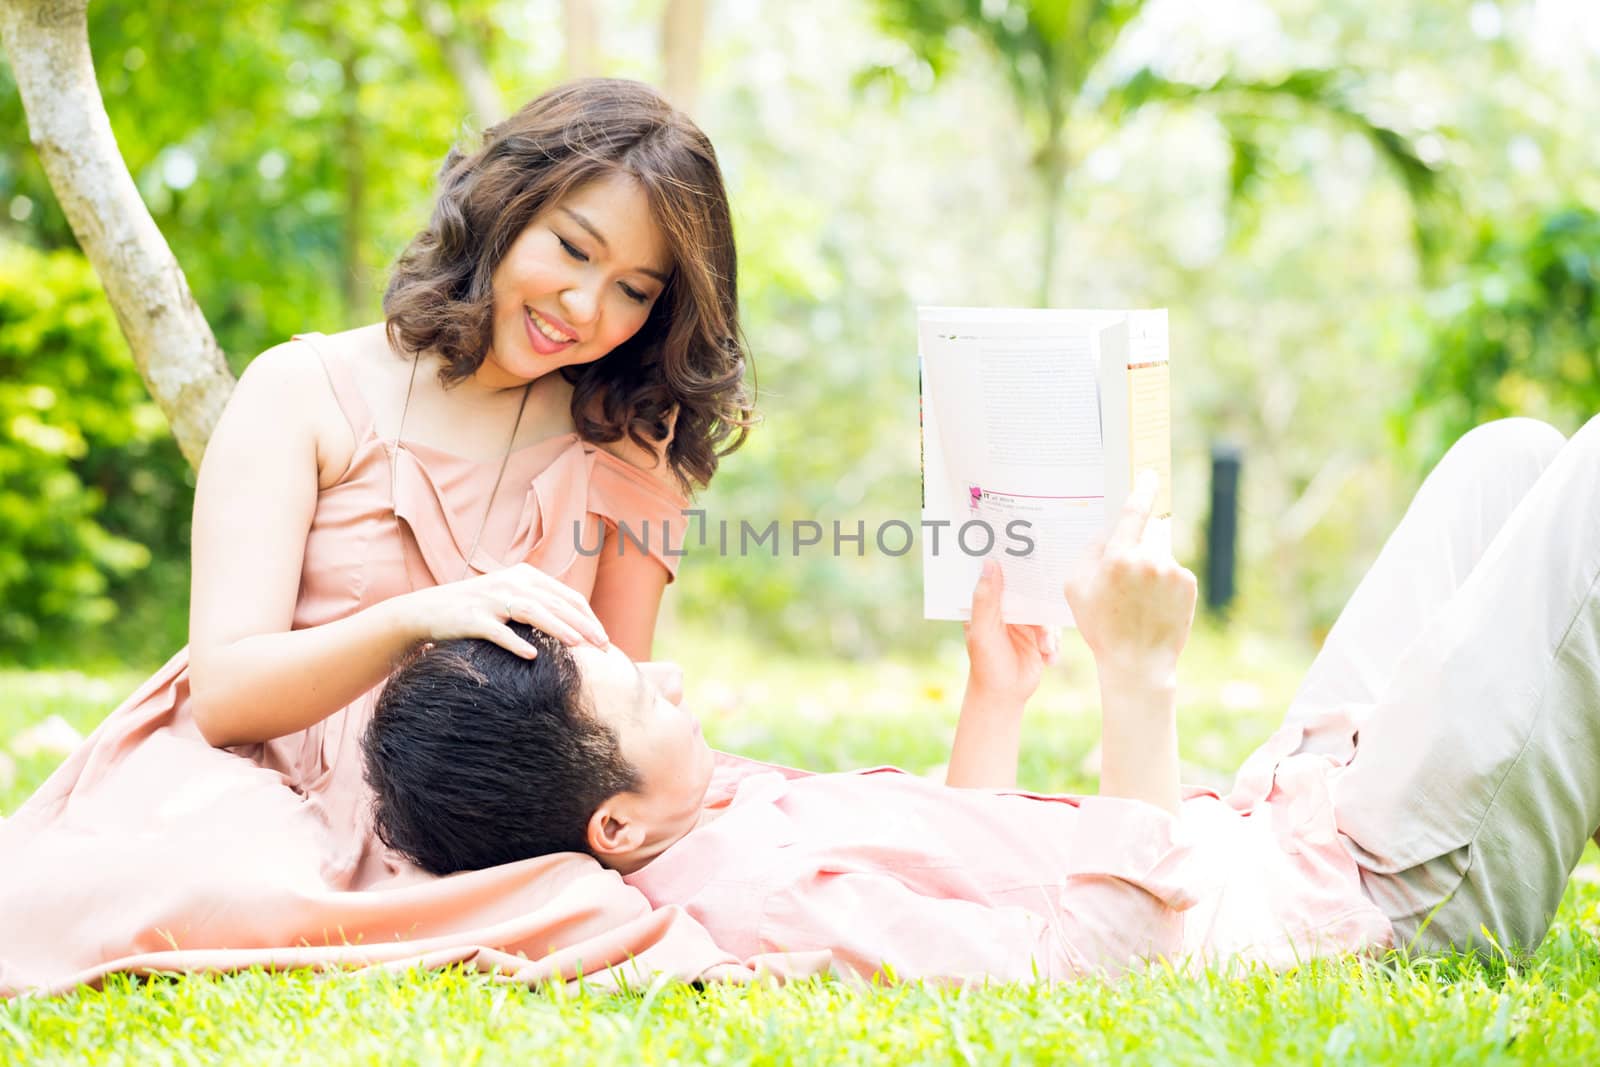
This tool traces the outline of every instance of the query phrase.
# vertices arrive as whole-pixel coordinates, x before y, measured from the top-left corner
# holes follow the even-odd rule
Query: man
[[[1019,720],[1043,666],[1038,633],[1000,623],[1001,575],[990,567],[978,585],[967,637],[971,669],[950,767],[952,789],[886,770],[816,776],[711,753],[688,712],[662,697],[619,651],[553,646],[530,665],[482,644],[458,643],[423,652],[395,675],[381,700],[365,743],[381,831],[392,846],[439,874],[560,850],[588,851],[659,905],[681,905],[734,955],[827,949],[840,970],[905,977],[1056,979],[1121,970],[1149,959],[1200,960],[1240,955],[1283,966],[1319,954],[1384,948],[1392,943],[1481,948],[1484,926],[1504,948],[1532,948],[1541,939],[1586,839],[1600,821],[1600,538],[1600,419],[1564,445],[1550,428],[1518,419],[1468,434],[1431,476],[1336,627],[1281,730],[1247,762],[1228,798],[1178,787],[1175,673],[1194,607],[1193,577],[1142,544],[1154,486],[1143,481],[1103,549],[1068,582],[1066,594],[1101,677],[1104,752],[1101,797],[1041,797],[1013,792]]]

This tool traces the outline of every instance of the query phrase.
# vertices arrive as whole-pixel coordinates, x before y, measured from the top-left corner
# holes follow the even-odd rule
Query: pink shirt
[[[1291,740],[1280,733],[1252,758],[1226,801],[1210,791],[1189,790],[1179,819],[1145,803],[1118,799],[953,789],[889,768],[818,776],[721,754],[706,805],[721,813],[626,879],[657,906],[679,905],[706,927],[716,944],[741,959],[779,951],[832,951],[834,969],[867,977],[890,971],[898,978],[1061,980],[1096,972],[1116,973],[1150,957],[1181,963],[1240,956],[1284,967],[1311,956],[1388,946],[1391,926],[1360,890],[1357,869],[1335,837],[1325,778],[1338,762],[1328,757],[1281,754]]]

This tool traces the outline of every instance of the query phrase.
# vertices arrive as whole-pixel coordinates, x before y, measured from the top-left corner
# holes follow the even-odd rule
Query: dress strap
[[[358,445],[375,432],[375,425],[369,408],[345,360],[336,357],[327,350],[325,335],[319,332],[294,334],[292,339],[304,343],[315,352],[324,369],[337,403],[345,416]]]

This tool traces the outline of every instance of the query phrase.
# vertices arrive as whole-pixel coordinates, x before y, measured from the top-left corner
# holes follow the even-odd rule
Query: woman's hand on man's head
[[[568,645],[590,643],[602,648],[610,643],[608,635],[584,596],[554,577],[525,562],[494,572],[417,591],[387,600],[383,606],[399,613],[413,640],[434,642],[460,638],[485,639],[527,659],[536,656],[538,651],[509,628],[512,622],[526,623]]]

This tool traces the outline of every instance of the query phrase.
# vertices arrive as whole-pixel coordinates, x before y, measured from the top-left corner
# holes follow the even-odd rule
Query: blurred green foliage
[[[464,131],[463,106],[432,40],[417,24],[410,2],[353,0],[136,0],[95,0],[87,10],[98,81],[124,158],[236,373],[258,352],[302,329],[330,330],[367,320],[375,313],[386,264],[422,222],[434,172],[452,140]],[[0,188],[25,239],[52,248],[73,247],[70,232],[28,144],[21,102],[6,66],[0,71]]]
[[[159,410],[149,398],[95,276],[77,254],[44,254],[10,244],[0,246],[0,555],[0,660],[26,663],[56,659],[64,652],[81,661],[117,652],[146,660],[182,642],[186,581],[187,531],[192,492],[188,471]]]
[[[1244,446],[1239,626],[1315,634],[1327,626],[1402,509],[1424,462],[1459,427],[1505,409],[1548,415],[1569,432],[1595,406],[1592,275],[1596,238],[1592,221],[1545,233],[1545,220],[1600,207],[1600,112],[1580,104],[1600,92],[1600,44],[1583,0],[1152,0],[1110,3],[717,0],[709,5],[698,119],[718,146],[735,208],[743,311],[766,419],[698,501],[712,525],[667,599],[669,616],[736,629],[771,643],[864,657],[912,646],[958,652],[954,627],[921,621],[918,553],[888,558],[870,543],[879,522],[918,519],[915,304],[1166,306],[1172,310],[1177,550],[1186,562],[1200,559],[1209,442],[1224,437]],[[88,13],[100,84],[123,155],[235,368],[296,330],[336,330],[376,319],[385,266],[428,214],[437,163],[477,125],[439,39],[408,0],[93,0]],[[133,523],[179,521],[187,488],[175,470],[170,508],[108,496],[98,511],[62,511],[150,549],[150,566],[122,574],[86,546],[74,558],[105,580],[95,615],[152,642],[182,639],[186,561],[180,538]],[[562,77],[561,5],[488,0],[438,0],[460,39],[478,48],[510,107]],[[0,239],[62,251],[73,244],[29,146],[19,99],[0,63]],[[604,73],[658,80],[660,0],[614,0],[598,6]],[[820,522],[823,547],[738,558],[716,552],[717,523]],[[1049,77],[1070,91],[1060,182],[1040,178],[1049,117],[1032,91]],[[87,435],[61,403],[36,421],[68,437]],[[0,382],[25,391],[50,374],[33,358]],[[41,633],[70,633],[84,624],[30,613]],[[1094,34],[1063,33],[1054,18],[1094,15]],[[1436,173],[1449,174],[1450,199],[1418,198]],[[832,523],[868,542],[832,553]],[[1426,266],[1413,236],[1420,219],[1432,237]],[[1056,260],[1043,270],[1041,248],[1053,236]],[[5,281],[31,295],[34,277]],[[1044,69],[1054,47],[1068,66]],[[148,596],[119,593],[150,580]]]
[[[1510,415],[1530,415],[1570,426],[1600,411],[1600,212],[1586,206],[1569,206],[1527,221],[1485,222],[1460,280],[1435,295],[1431,302],[1432,329],[1427,338],[1429,353],[1414,401],[1428,455],[1441,454],[1451,440],[1480,422]]]
[[[1237,198],[1253,191],[1263,178],[1263,139],[1289,136],[1306,120],[1331,119],[1363,136],[1394,171],[1415,203],[1419,248],[1432,250],[1428,206],[1440,196],[1440,169],[1421,157],[1410,132],[1370,112],[1363,103],[1361,79],[1355,70],[1289,69],[1264,77],[1212,71],[1200,80],[1171,76],[1160,63],[1115,69],[1109,61],[1117,53],[1119,41],[1145,7],[1147,0],[875,0],[883,27],[903,40],[937,78],[956,65],[964,37],[979,40],[1010,90],[1011,102],[1034,144],[1030,165],[1041,191],[1038,300],[1047,303],[1057,254],[1060,201],[1075,163],[1090,154],[1075,134],[1088,124],[1086,112],[1100,112],[1112,128],[1128,122],[1140,108],[1175,104],[1205,106],[1218,114],[1231,150],[1230,193]],[[879,66],[864,73],[904,84],[905,74],[894,66]]]

